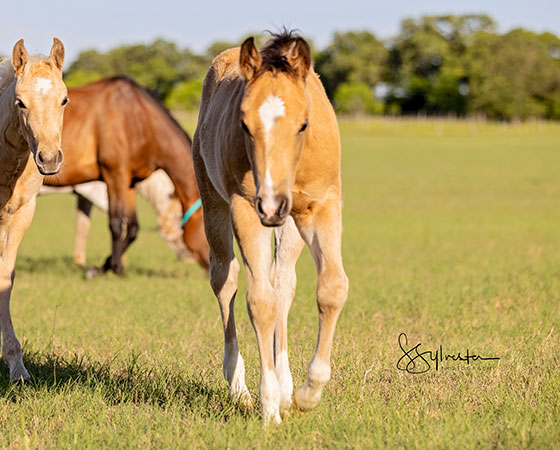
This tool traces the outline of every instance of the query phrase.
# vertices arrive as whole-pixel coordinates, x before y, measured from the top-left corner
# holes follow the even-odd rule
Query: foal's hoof
[[[10,379],[13,383],[18,384],[26,385],[30,384],[30,376],[26,369],[23,365],[23,363],[18,363],[15,367],[11,368],[10,373]]]
[[[319,405],[321,397],[321,389],[312,389],[304,385],[296,391],[294,397],[294,401],[297,407],[303,411],[310,410],[315,408]]]
[[[88,280],[95,278],[104,274],[104,272],[103,268],[94,266],[89,266],[85,271],[85,278]]]

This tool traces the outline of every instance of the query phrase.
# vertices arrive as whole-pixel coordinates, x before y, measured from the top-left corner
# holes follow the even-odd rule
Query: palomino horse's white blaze
[[[280,97],[270,94],[265,100],[259,108],[259,116],[264,128],[266,136],[265,140],[268,140],[268,136],[277,118],[285,116],[285,110],[284,101]]]
[[[50,79],[44,78],[37,78],[35,86],[35,92],[38,92],[44,95],[48,94],[48,93],[52,87],[52,82]]]

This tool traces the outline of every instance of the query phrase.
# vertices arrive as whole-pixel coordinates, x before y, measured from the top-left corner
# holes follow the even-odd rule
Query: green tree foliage
[[[184,81],[174,86],[168,96],[166,97],[165,102],[166,106],[171,109],[182,109],[190,111],[197,111],[200,107],[203,79],[191,79],[193,80]]]
[[[560,118],[560,39],[548,33],[540,35],[519,28],[503,35],[481,33],[477,35],[469,51],[469,82],[470,86],[469,105],[471,111],[484,114],[491,118],[506,119],[524,119],[532,117]]]
[[[357,32],[335,33],[332,43],[324,50],[316,54],[315,68],[320,75],[328,95],[332,99],[340,83],[362,83],[372,88],[381,80],[387,55],[387,51],[382,41],[378,40],[373,34],[367,31],[359,31]]]
[[[334,33],[331,44],[317,51],[309,39],[317,71],[338,113],[348,114],[451,114],[461,116],[469,114],[485,115],[490,118],[510,120],[537,117],[560,119],[560,38],[550,33],[539,34],[520,29],[503,34],[497,33],[494,21],[486,15],[472,14],[463,16],[448,15],[430,16],[403,20],[399,34],[390,40],[382,41],[369,31],[353,31]],[[170,42],[157,40],[150,44],[122,45],[104,53],[96,50],[85,50],[68,68],[64,78],[69,86],[81,85],[111,75],[127,75],[148,89],[169,107],[196,110],[199,106],[202,81],[213,58],[226,49],[240,45],[242,38],[235,42],[216,41],[199,55]],[[252,33],[258,47],[263,47],[271,37],[270,33]]]
[[[446,15],[444,16],[425,16],[418,20],[408,19],[402,21],[400,34],[390,44],[390,49],[385,78],[393,87],[389,102],[397,103],[403,112],[450,113],[464,114],[467,109],[467,100],[465,96],[468,91],[467,83],[468,77],[465,67],[465,55],[476,33],[483,31],[491,32],[496,27],[492,19],[485,15],[470,15],[460,16]]]
[[[338,86],[334,96],[334,101],[337,112],[345,114],[357,115],[374,114],[381,114],[383,111],[383,106],[376,100],[371,87],[364,83],[360,82],[344,82]]]
[[[90,50],[82,52],[76,61],[72,63],[65,74],[65,80],[69,86],[78,85],[103,77],[118,75],[127,75],[149,89],[155,96],[161,100],[165,99],[175,85],[186,80],[201,77],[207,67],[205,57],[194,54],[187,49],[179,50],[176,44],[162,40],[157,40],[151,44],[126,45],[115,48],[106,53],[101,53],[95,50]]]

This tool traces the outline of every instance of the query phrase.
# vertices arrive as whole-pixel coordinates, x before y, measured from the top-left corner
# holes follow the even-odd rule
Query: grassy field
[[[281,426],[263,429],[259,410],[247,411],[230,401],[221,372],[222,334],[219,310],[204,274],[198,267],[177,262],[155,230],[155,215],[144,202],[140,204],[141,234],[128,253],[127,274],[86,281],[81,270],[72,265],[74,199],[60,194],[39,199],[36,216],[20,250],[11,308],[17,333],[24,346],[24,359],[34,381],[28,387],[10,385],[6,368],[0,370],[0,447],[6,448],[337,448],[559,448],[560,437],[560,125],[543,123],[508,125],[471,122],[386,120],[343,122],[344,260],[352,288],[335,336],[332,380],[326,387],[321,405],[312,413],[293,412]],[[290,360],[296,385],[302,384],[316,337],[315,271],[307,250],[298,263],[299,284],[290,318]],[[420,350],[437,350],[441,344],[445,355],[469,352],[502,358],[498,361],[445,362],[420,376],[396,369],[402,355],[397,336],[407,333],[410,348],[421,342]],[[242,272],[237,307],[241,350],[245,358],[249,390],[258,396],[258,360],[256,340],[245,309],[245,280]],[[105,216],[95,211],[89,242],[88,263],[100,264],[110,248]]]

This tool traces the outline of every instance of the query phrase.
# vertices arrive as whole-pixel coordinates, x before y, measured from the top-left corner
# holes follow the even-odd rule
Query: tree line
[[[373,114],[402,115],[410,114],[467,116],[474,115],[501,120],[512,120],[532,118],[560,119],[560,39],[552,33],[537,33],[523,29],[515,29],[506,33],[498,33],[495,21],[487,15],[442,15],[403,20],[397,36],[383,41],[369,31],[336,32],[325,49],[316,49],[311,41],[316,69],[324,84],[328,95],[339,113],[357,115]],[[122,74],[132,77],[171,109],[198,110],[203,77],[213,57],[225,49],[239,45],[242,39],[238,42],[215,42],[199,55],[186,48],[179,48],[175,43],[159,40],[147,45],[123,45],[103,53],[96,50],[84,50],[65,72],[67,85],[76,86],[107,76]],[[257,34],[257,42],[263,45],[269,37],[265,34]]]

